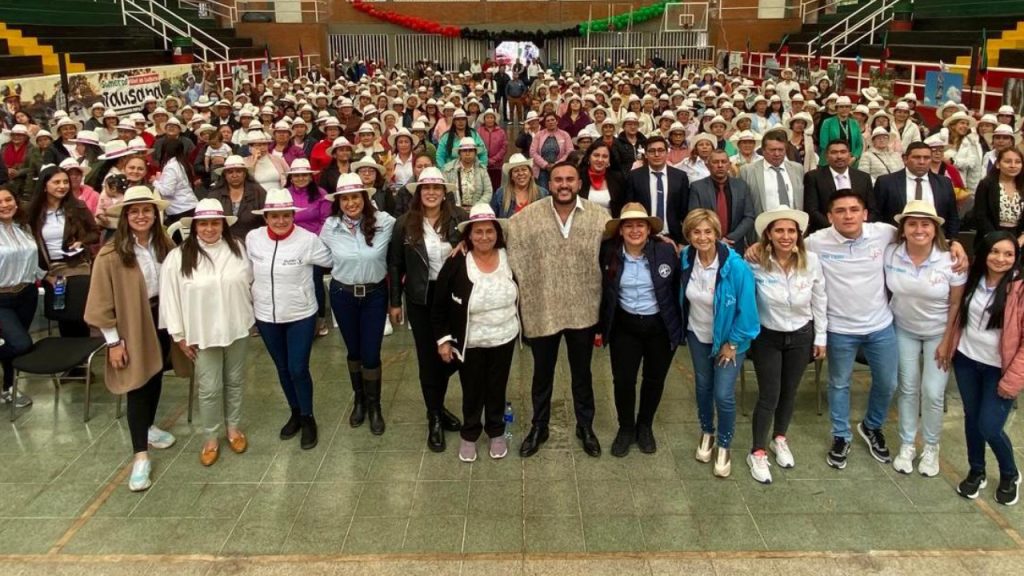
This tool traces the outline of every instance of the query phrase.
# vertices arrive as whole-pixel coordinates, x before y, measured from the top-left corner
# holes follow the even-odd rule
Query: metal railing
[[[222,91],[225,87],[238,88],[232,85],[237,77],[236,72],[240,71],[243,78],[248,79],[254,86],[267,80],[263,75],[264,64],[268,61],[264,58],[250,58],[231,61],[221,61],[211,63],[214,67],[218,85]],[[297,61],[296,75],[305,75],[311,68],[323,65],[319,54],[305,54],[301,59],[298,55],[282,57],[273,57],[268,68],[269,75],[275,78],[284,78],[288,76],[288,61],[293,60]]]
[[[801,21],[806,23],[816,21],[819,13],[836,8],[838,4],[838,0],[803,0],[800,4],[800,17]],[[820,4],[818,7],[809,8],[814,4]]]
[[[811,62],[820,61],[820,70],[826,70],[831,63],[837,63],[845,67],[844,84],[836,88],[841,93],[854,91],[859,94],[862,89],[870,86],[872,81],[872,71],[880,65],[879,59],[845,57],[809,56],[788,53],[776,65],[782,67],[793,67],[795,62],[805,60]],[[892,78],[892,92],[897,98],[911,91],[922,93],[926,85],[926,73],[930,71],[950,72],[968,75],[970,67],[966,66],[917,61],[896,60],[888,59],[886,69],[902,71],[897,77]],[[981,79],[981,85],[964,86],[964,101],[980,114],[992,111],[1003,104],[1004,86],[989,83],[987,77]],[[765,79],[766,71],[778,68],[767,64],[775,60],[774,53],[754,52],[741,68],[745,76]],[[1024,69],[1014,68],[988,67],[988,75],[1002,74],[1006,77],[1024,79]]]
[[[165,50],[170,49],[171,36],[186,37],[192,40],[195,56],[204,63],[219,60],[230,60],[230,47],[208,33],[154,0],[120,0],[123,24],[127,26],[129,19],[160,35]]]
[[[850,46],[868,37],[873,41],[875,31],[889,23],[893,17],[893,8],[899,0],[871,0],[846,17],[819,34],[808,46],[807,56],[815,55],[815,46],[819,52],[829,50],[828,54],[833,57],[841,53]],[[853,42],[848,39],[853,36],[859,34]],[[835,37],[823,40],[835,32]],[[862,32],[866,24],[869,28],[866,32]]]
[[[237,15],[237,11],[234,5],[227,4],[213,0],[177,0],[177,6],[180,8],[187,8],[201,11],[204,4],[206,9],[211,14],[218,16],[224,20],[226,24],[233,26],[238,20]]]
[[[330,7],[327,0],[301,0],[281,3],[280,7],[275,0],[235,0],[235,8],[238,13],[256,13],[269,14],[273,22],[288,23],[299,23],[304,22],[307,15],[311,16],[313,22],[327,21],[330,13]]]

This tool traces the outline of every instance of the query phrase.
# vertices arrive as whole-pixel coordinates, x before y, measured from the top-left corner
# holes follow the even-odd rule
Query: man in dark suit
[[[630,171],[627,180],[626,202],[637,202],[643,205],[647,212],[663,220],[668,236],[678,244],[683,242],[682,221],[688,212],[689,182],[685,172],[667,165],[668,145],[662,136],[654,136],[648,139],[646,150],[647,165]]]
[[[722,227],[723,241],[742,255],[746,249],[748,236],[752,234],[755,219],[752,196],[748,187],[743,180],[730,176],[731,166],[728,153],[723,150],[713,150],[709,159],[710,176],[696,181],[690,185],[689,210],[700,208],[711,210],[717,214]]]
[[[867,200],[869,215],[875,211],[871,178],[869,174],[850,167],[852,160],[849,144],[844,140],[837,139],[829,142],[825,152],[827,166],[807,172],[804,177],[804,211],[810,215],[809,233],[830,226],[827,215],[830,198],[835,191],[841,189],[850,189],[858,193]]]
[[[950,242],[955,241],[960,229],[960,222],[953,188],[950,179],[932,173],[930,169],[931,148],[922,142],[913,142],[904,154],[905,169],[879,177],[875,183],[873,192],[876,209],[868,215],[872,221],[878,221],[896,225],[894,217],[902,212],[908,201],[917,199],[927,201],[934,205],[937,214],[945,220],[943,231]]]

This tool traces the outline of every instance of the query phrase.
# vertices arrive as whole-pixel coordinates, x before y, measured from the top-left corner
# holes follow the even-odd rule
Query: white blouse
[[[424,242],[428,257],[429,275],[428,279],[435,282],[445,261],[451,253],[452,249],[451,245],[445,240],[441,238],[439,233],[425,219],[423,223],[424,235]]]
[[[995,293],[995,288],[989,289],[983,278],[971,297],[968,308],[968,321],[962,333],[957,350],[972,360],[986,365],[1001,368],[1002,364],[1000,351],[1001,329],[987,329],[990,316],[987,310],[991,304]]]
[[[262,157],[255,165],[255,170],[253,176],[254,180],[267,191],[281,188],[280,180],[281,176],[274,164],[268,157]]]
[[[770,271],[759,265],[751,265],[756,285],[756,300],[762,326],[768,329],[780,332],[794,332],[813,320],[814,326],[814,345],[825,346],[827,342],[827,302],[824,277],[817,254],[805,252],[805,270],[791,269],[784,273],[776,262]]]
[[[51,260],[59,260],[65,257],[63,250],[63,241],[65,225],[65,217],[63,209],[58,209],[55,211],[46,210],[45,217],[41,233],[48,255]]]
[[[701,262],[699,256],[695,256],[691,277],[684,294],[689,303],[689,314],[686,329],[695,333],[698,341],[704,344],[713,344],[714,314],[714,295],[716,287],[719,264],[717,255],[707,268]]]
[[[38,253],[36,243],[30,232],[16,225],[10,224],[0,224],[0,287],[8,288],[27,283],[32,283],[42,276],[42,272],[38,266]]]
[[[468,348],[488,348],[500,346],[516,338],[519,332],[519,323],[517,317],[517,304],[518,292],[504,249],[499,249],[499,265],[494,271],[487,273],[481,271],[477,266],[471,254],[467,254],[466,263],[468,279],[474,284],[468,305],[468,326],[466,341]]]
[[[254,313],[250,287],[253,277],[245,248],[240,246],[241,258],[236,257],[223,239],[213,244],[199,243],[210,258],[200,257],[190,279],[181,274],[181,249],[177,248],[169,253],[161,268],[160,307],[161,326],[165,327],[175,342],[183,340],[202,349],[228,346],[237,340],[249,336],[249,329],[254,323]]]

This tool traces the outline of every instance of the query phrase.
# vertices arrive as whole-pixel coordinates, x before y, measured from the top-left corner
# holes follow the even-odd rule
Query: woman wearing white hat
[[[320,237],[330,251],[333,262],[330,288],[331,306],[347,349],[347,361],[354,397],[349,423],[351,427],[359,427],[368,416],[371,433],[379,436],[386,430],[381,411],[381,348],[388,311],[388,292],[387,285],[389,245],[394,231],[395,218],[376,207],[370,199],[373,190],[367,188],[356,174],[342,174],[334,191],[326,197],[331,204],[331,215],[324,224]]]
[[[956,111],[943,121],[943,127],[948,130],[948,148],[953,154],[952,160],[963,178],[965,186],[972,197],[981,180],[985,175],[983,171],[983,151],[977,133],[973,130],[976,125],[975,119],[963,111]],[[974,200],[970,200],[963,206],[963,210],[969,210]]]
[[[460,433],[459,460],[472,463],[477,458],[476,443],[483,431],[489,437],[489,455],[495,459],[503,458],[508,453],[503,416],[506,405],[506,389],[520,324],[517,311],[518,289],[507,259],[503,232],[504,220],[498,219],[487,204],[478,204],[472,207],[469,219],[460,223],[458,229],[464,240],[466,251],[447,259],[438,275],[431,317],[437,352],[443,362],[458,366],[463,390],[463,423]]]
[[[107,110],[103,113],[102,124],[94,129],[100,142],[104,144],[118,138],[118,126],[119,120],[116,111],[112,110]]]
[[[503,167],[503,176],[502,185],[492,196],[490,204],[492,210],[501,218],[509,218],[530,204],[548,195],[548,191],[537,184],[533,176],[532,161],[521,154],[517,153],[511,156],[509,160]]]
[[[316,184],[313,178],[313,174],[309,161],[303,158],[298,158],[291,163],[287,178],[287,189],[291,194],[294,204],[303,210],[296,212],[294,219],[296,225],[318,236],[331,212],[331,204],[326,198],[327,191]],[[329,332],[326,320],[326,299],[323,278],[329,271],[328,267],[314,266],[313,271],[314,292],[317,304],[317,321],[316,331],[318,336],[326,336]]]
[[[657,448],[653,430],[653,423],[676,348],[684,339],[679,302],[679,261],[672,244],[654,239],[664,226],[660,219],[649,216],[641,203],[628,203],[622,209],[621,217],[607,222],[600,256],[603,290],[599,330],[610,350],[615,404],[619,428],[611,449],[612,456],[624,458],[635,441],[644,454],[653,454]],[[636,381],[642,360],[643,364],[639,410],[636,401]]]
[[[266,194],[265,189],[254,181],[245,160],[239,156],[229,156],[222,167],[219,181],[208,191],[207,198],[214,199],[220,202],[225,212],[235,217],[232,221],[231,230],[235,238],[243,238],[252,230],[259,227],[262,223],[262,218],[252,212],[263,207]]]
[[[225,423],[230,448],[239,455],[247,450],[248,442],[240,428],[242,400],[249,335],[254,319],[251,286],[253,278],[251,265],[242,242],[236,238],[230,227],[238,220],[215,199],[207,198],[198,203],[194,216],[182,219],[181,224],[190,231],[183,243],[168,254],[161,267],[160,314],[171,338],[188,359],[195,363],[194,371],[199,400],[199,415],[206,437],[201,449],[200,461],[205,467],[214,464],[219,456],[219,436]]]
[[[906,101],[901,101],[896,103],[892,111],[893,118],[891,128],[896,134],[900,141],[900,150],[906,150],[911,143],[923,140],[921,129],[912,117],[912,109]]]
[[[490,178],[492,189],[498,188],[501,184],[503,163],[506,156],[508,143],[506,131],[499,125],[497,112],[492,109],[488,109],[482,113],[482,119],[478,127],[478,132],[487,153],[487,172]]]
[[[756,285],[756,295],[761,327],[757,339],[753,342],[751,355],[757,372],[758,398],[753,417],[753,443],[747,461],[754,479],[765,484],[772,483],[768,455],[769,448],[775,455],[776,463],[782,468],[792,468],[795,463],[787,441],[787,433],[795,405],[796,394],[809,358],[824,358],[827,324],[825,282],[818,256],[804,248],[803,236],[808,226],[808,214],[784,205],[758,215],[755,226],[762,252],[767,255],[759,264],[751,266]]]
[[[458,156],[447,164],[441,167],[446,180],[451,183],[458,203],[466,210],[477,203],[490,203],[493,191],[489,175],[483,163],[479,158],[480,151],[475,140],[470,137],[464,137],[458,144]]]
[[[80,201],[95,215],[97,210],[99,199],[99,194],[91,187],[83,183],[84,168],[73,159],[68,158],[61,163],[60,168],[68,173],[71,191],[72,194]]]
[[[356,139],[353,151],[353,158],[358,160],[366,158],[382,165],[386,164],[389,160],[390,156],[389,152],[383,147],[379,133],[379,123],[363,122],[355,134]]]
[[[5,186],[13,192],[20,201],[28,201],[32,196],[34,189],[30,174],[30,161],[33,154],[34,147],[29,141],[29,135],[26,127],[20,124],[14,126],[10,131],[10,139],[0,150],[4,165],[7,171]],[[38,160],[41,167],[41,154]]]
[[[785,124],[789,131],[787,143],[787,159],[801,164],[806,172],[817,168],[817,157],[813,135],[814,118],[806,112],[800,112],[787,118]]]
[[[892,464],[896,471],[909,475],[914,470],[919,414],[924,449],[917,470],[926,477],[936,476],[939,471],[939,443],[942,430],[943,404],[953,350],[950,345],[955,321],[966,281],[966,274],[953,271],[953,261],[942,227],[945,220],[938,216],[931,202],[912,199],[895,219],[898,229],[898,241],[886,248],[884,255],[886,286],[891,295],[890,306],[893,312],[899,355],[899,391],[898,398],[900,449]]]
[[[78,122],[66,117],[60,119],[56,124],[56,131],[58,138],[46,150],[43,155],[43,163],[58,165],[64,159],[73,155],[75,148],[75,144],[70,141],[75,139],[79,130],[80,126]]]
[[[455,110],[452,115],[452,126],[438,139],[436,162],[437,166],[443,168],[450,162],[459,157],[458,151],[464,138],[472,138],[478,151],[478,161],[486,167],[488,160],[488,154],[483,142],[476,130],[469,123],[468,117],[463,110]]]
[[[332,265],[331,254],[317,235],[296,225],[296,213],[304,210],[296,205],[290,190],[276,189],[268,192],[264,208],[252,212],[263,217],[267,225],[251,231],[245,239],[246,250],[252,264],[253,283],[251,289],[256,325],[277,370],[279,381],[291,411],[291,416],[279,433],[282,440],[290,439],[301,431],[301,449],[309,450],[318,444],[318,429],[313,413],[313,383],[310,371],[310,359],[316,324],[316,301],[314,295],[314,282],[323,278],[314,278],[314,268]]]
[[[708,162],[711,154],[717,147],[717,139],[714,135],[702,132],[695,136],[691,145],[691,151],[689,157],[685,159],[679,167],[682,170],[687,174],[690,183],[701,179],[710,176],[710,170],[708,166]]]
[[[440,452],[445,450],[444,431],[459,431],[462,423],[443,406],[449,378],[453,370],[442,362],[437,353],[437,344],[431,329],[430,312],[435,296],[435,284],[442,266],[460,237],[457,225],[468,217],[462,209],[447,201],[447,193],[455,189],[436,167],[424,168],[416,182],[406,185],[413,195],[409,210],[397,221],[389,252],[390,313],[392,324],[400,324],[402,319],[402,300],[404,295],[416,347],[420,382],[428,415],[428,446],[431,451]]]
[[[890,145],[892,134],[888,128],[880,126],[871,131],[870,146],[864,153],[858,165],[858,169],[869,174],[873,183],[881,176],[904,170],[903,157],[898,153],[893,151]]]
[[[413,173],[414,151],[419,143],[419,137],[415,136],[407,129],[403,127],[396,130],[388,137],[392,161],[387,167],[388,176],[386,178],[388,184],[403,187],[413,179]]]
[[[292,126],[287,122],[283,120],[276,123],[273,128],[272,137],[273,141],[269,150],[271,155],[284,160],[285,164],[290,165],[295,159],[304,157],[304,151],[302,147],[295,145],[292,139]]]
[[[289,165],[280,157],[271,154],[269,148],[273,139],[260,128],[247,131],[245,140],[249,153],[245,158],[245,164],[256,183],[262,186],[264,190],[277,189],[284,186]]]
[[[145,186],[136,186],[127,191],[123,202],[109,209],[109,216],[118,220],[118,225],[111,241],[100,249],[93,266],[89,293],[84,315],[85,321],[102,332],[107,345],[107,365],[104,372],[106,386],[115,395],[125,394],[127,399],[126,412],[134,456],[132,471],[128,484],[131,491],[144,491],[151,485],[149,447],[161,449],[174,445],[175,436],[155,426],[155,418],[161,394],[164,368],[171,346],[168,331],[159,328],[160,275],[161,264],[174,247],[160,223],[160,211],[168,205]]]

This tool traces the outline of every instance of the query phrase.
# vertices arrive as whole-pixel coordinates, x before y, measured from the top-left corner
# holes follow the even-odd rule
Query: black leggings
[[[148,430],[154,423],[157,410],[162,390],[163,368],[141,387],[128,392],[126,396],[126,414],[134,453],[144,452],[148,450]],[[158,329],[157,335],[161,350],[162,358],[166,361],[170,348],[170,338],[166,330]],[[154,322],[158,321],[158,307],[153,307]]]
[[[450,377],[457,368],[441,360],[433,333],[430,315],[434,292],[435,281],[428,283],[427,304],[422,305],[406,300],[407,320],[411,322],[419,370],[419,378],[425,405],[429,413],[443,410]]]

